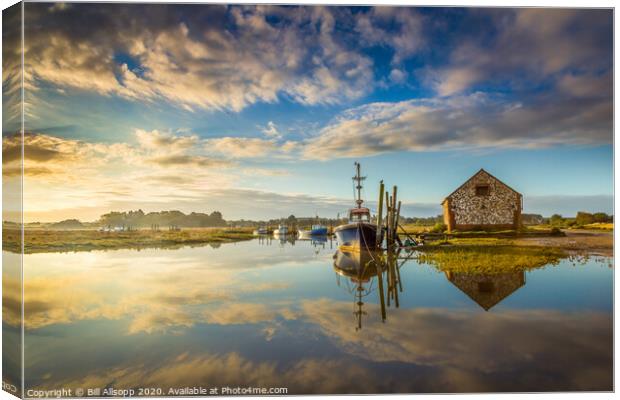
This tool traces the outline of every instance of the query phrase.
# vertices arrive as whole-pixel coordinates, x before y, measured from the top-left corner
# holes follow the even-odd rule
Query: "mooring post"
[[[383,200],[384,184],[382,179],[380,182],[379,195],[379,199],[377,217],[376,243],[377,248],[381,247],[382,243],[382,222],[383,204]]]
[[[394,234],[395,232],[394,228],[396,207],[397,191],[397,187],[393,186],[392,192],[392,196],[390,198],[390,209],[391,211],[389,220],[390,238],[390,245],[393,246],[394,244],[395,238]]]
[[[386,217],[386,221],[387,243],[386,242],[388,249],[391,245],[392,241],[391,227],[392,229],[392,217],[391,217],[393,212],[392,203],[392,197],[386,192],[387,197],[386,198],[387,204],[388,202],[388,207],[387,209],[388,213]]]
[[[394,237],[399,243],[400,241],[398,235],[399,218],[400,214],[401,205],[401,201],[398,201],[398,205],[396,211],[394,227]]]

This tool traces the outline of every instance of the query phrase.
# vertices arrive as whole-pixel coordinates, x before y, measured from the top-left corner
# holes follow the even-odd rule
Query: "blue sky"
[[[352,204],[351,181],[354,160],[360,161],[367,178],[366,198],[375,200],[379,180],[398,185],[408,217],[440,214],[440,200],[482,167],[524,194],[525,212],[573,214],[579,210],[611,212],[613,207],[612,92],[612,10],[373,7],[311,7],[192,5],[62,4],[26,3],[26,167],[31,167],[26,180],[25,206],[26,220],[55,220],[72,217],[91,220],[112,209],[223,211],[225,218],[271,218],[293,214],[334,216]],[[17,37],[5,29],[5,47],[3,84],[5,149],[10,147],[16,121],[14,110],[17,66],[10,56],[19,52]],[[4,12],[5,26],[10,25],[10,13]]]

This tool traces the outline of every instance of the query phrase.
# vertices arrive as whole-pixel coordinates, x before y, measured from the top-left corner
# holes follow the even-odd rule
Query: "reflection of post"
[[[393,295],[395,307],[399,309],[399,300],[397,284],[396,267],[396,260],[397,258],[394,253],[390,252],[389,259],[389,263],[388,265],[391,278],[391,287]]]
[[[377,273],[378,284],[381,310],[382,321],[385,322],[386,318],[386,312],[383,281],[383,272],[381,267],[381,263],[384,262],[380,259],[378,260],[380,261],[375,263],[375,266]]]
[[[402,248],[399,248],[396,255],[395,259],[396,267],[396,273],[399,289],[402,294],[403,289],[402,284],[402,283],[400,275],[400,268],[408,259],[408,258],[399,265],[398,264],[399,257],[402,250]]]

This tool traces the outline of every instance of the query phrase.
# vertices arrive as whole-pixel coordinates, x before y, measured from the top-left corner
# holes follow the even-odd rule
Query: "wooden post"
[[[393,212],[392,215],[392,219],[391,224],[393,230],[394,228],[395,218],[396,214],[397,194],[397,187],[395,184],[393,187],[392,201],[393,199],[392,208]]]
[[[396,209],[397,187],[393,186],[392,194],[390,197],[390,204],[389,208],[390,210],[390,214],[388,219],[389,243],[389,247],[393,246],[395,241],[395,217]]]
[[[387,211],[388,213],[386,217],[386,223],[387,241],[387,245],[388,249],[391,245],[392,241],[392,218],[391,218],[393,211],[392,204],[393,200],[391,196],[386,192],[387,197],[386,198],[388,205]]]
[[[383,204],[383,200],[384,184],[382,179],[380,182],[379,195],[379,199],[377,216],[377,220],[376,243],[376,248],[380,248],[382,244],[382,224]]]
[[[401,205],[401,201],[398,201],[398,205],[396,210],[394,228],[394,236],[395,240],[399,242],[400,245],[400,240],[398,236],[398,230],[399,220]]]

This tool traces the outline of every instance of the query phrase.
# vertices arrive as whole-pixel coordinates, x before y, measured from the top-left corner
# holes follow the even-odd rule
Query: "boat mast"
[[[363,201],[361,198],[362,181],[366,179],[366,177],[362,177],[360,174],[360,163],[356,162],[355,163],[356,171],[356,175],[352,179],[356,182],[357,196],[356,200],[357,208],[361,208]]]

